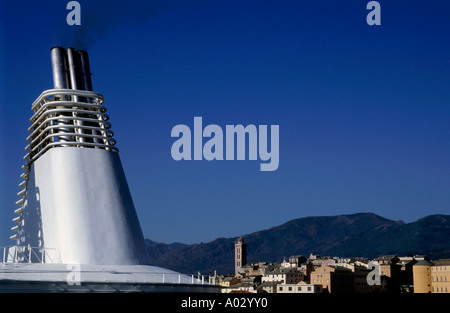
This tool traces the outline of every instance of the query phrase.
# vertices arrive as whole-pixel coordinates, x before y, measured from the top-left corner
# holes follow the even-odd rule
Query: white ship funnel
[[[87,52],[57,47],[50,50],[53,70],[54,89],[44,91],[32,105],[33,112],[26,151],[22,187],[17,204],[19,208],[14,212],[19,215],[13,220],[18,224],[11,229],[16,232],[12,237],[20,246],[39,247],[56,252],[62,263],[71,263],[105,265],[144,265],[150,263],[142,232],[121,163],[106,109],[103,105],[103,96],[92,91],[92,83]],[[51,262],[51,255],[47,259],[41,258],[40,262]]]

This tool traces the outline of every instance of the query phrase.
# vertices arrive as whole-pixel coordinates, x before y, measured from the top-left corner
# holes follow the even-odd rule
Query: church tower
[[[242,237],[240,237],[235,243],[235,274],[239,274],[238,273],[242,266],[246,264],[247,260],[247,245]]]

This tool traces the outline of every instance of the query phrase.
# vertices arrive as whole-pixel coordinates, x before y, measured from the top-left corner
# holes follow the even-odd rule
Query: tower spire
[[[242,266],[244,266],[247,262],[247,245],[242,237],[239,237],[235,243],[235,274],[238,274]]]

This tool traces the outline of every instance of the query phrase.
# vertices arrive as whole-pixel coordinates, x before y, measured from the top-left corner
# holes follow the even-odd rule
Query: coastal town
[[[376,293],[450,293],[450,259],[431,260],[425,255],[409,255],[405,256],[389,255],[382,255],[373,259],[362,257],[328,256],[322,256],[311,253],[308,257],[301,255],[293,255],[286,258],[280,263],[272,263],[261,261],[254,263],[247,263],[247,245],[242,237],[235,242],[235,274],[215,276],[215,283],[221,286],[224,293]]]

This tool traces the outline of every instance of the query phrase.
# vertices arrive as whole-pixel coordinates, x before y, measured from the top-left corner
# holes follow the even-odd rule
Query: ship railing
[[[215,276],[199,274],[182,274],[174,272],[160,273],[124,272],[110,272],[106,271],[101,273],[81,270],[77,273],[72,266],[72,271],[67,277],[75,284],[89,283],[94,276],[98,282],[99,281],[106,283],[121,283],[144,284],[174,284],[197,285],[216,285],[216,281]]]
[[[3,254],[2,259],[3,264],[10,263],[53,263],[51,264],[61,263],[60,253],[56,249],[50,248],[15,245],[11,246],[5,246],[0,250]]]

